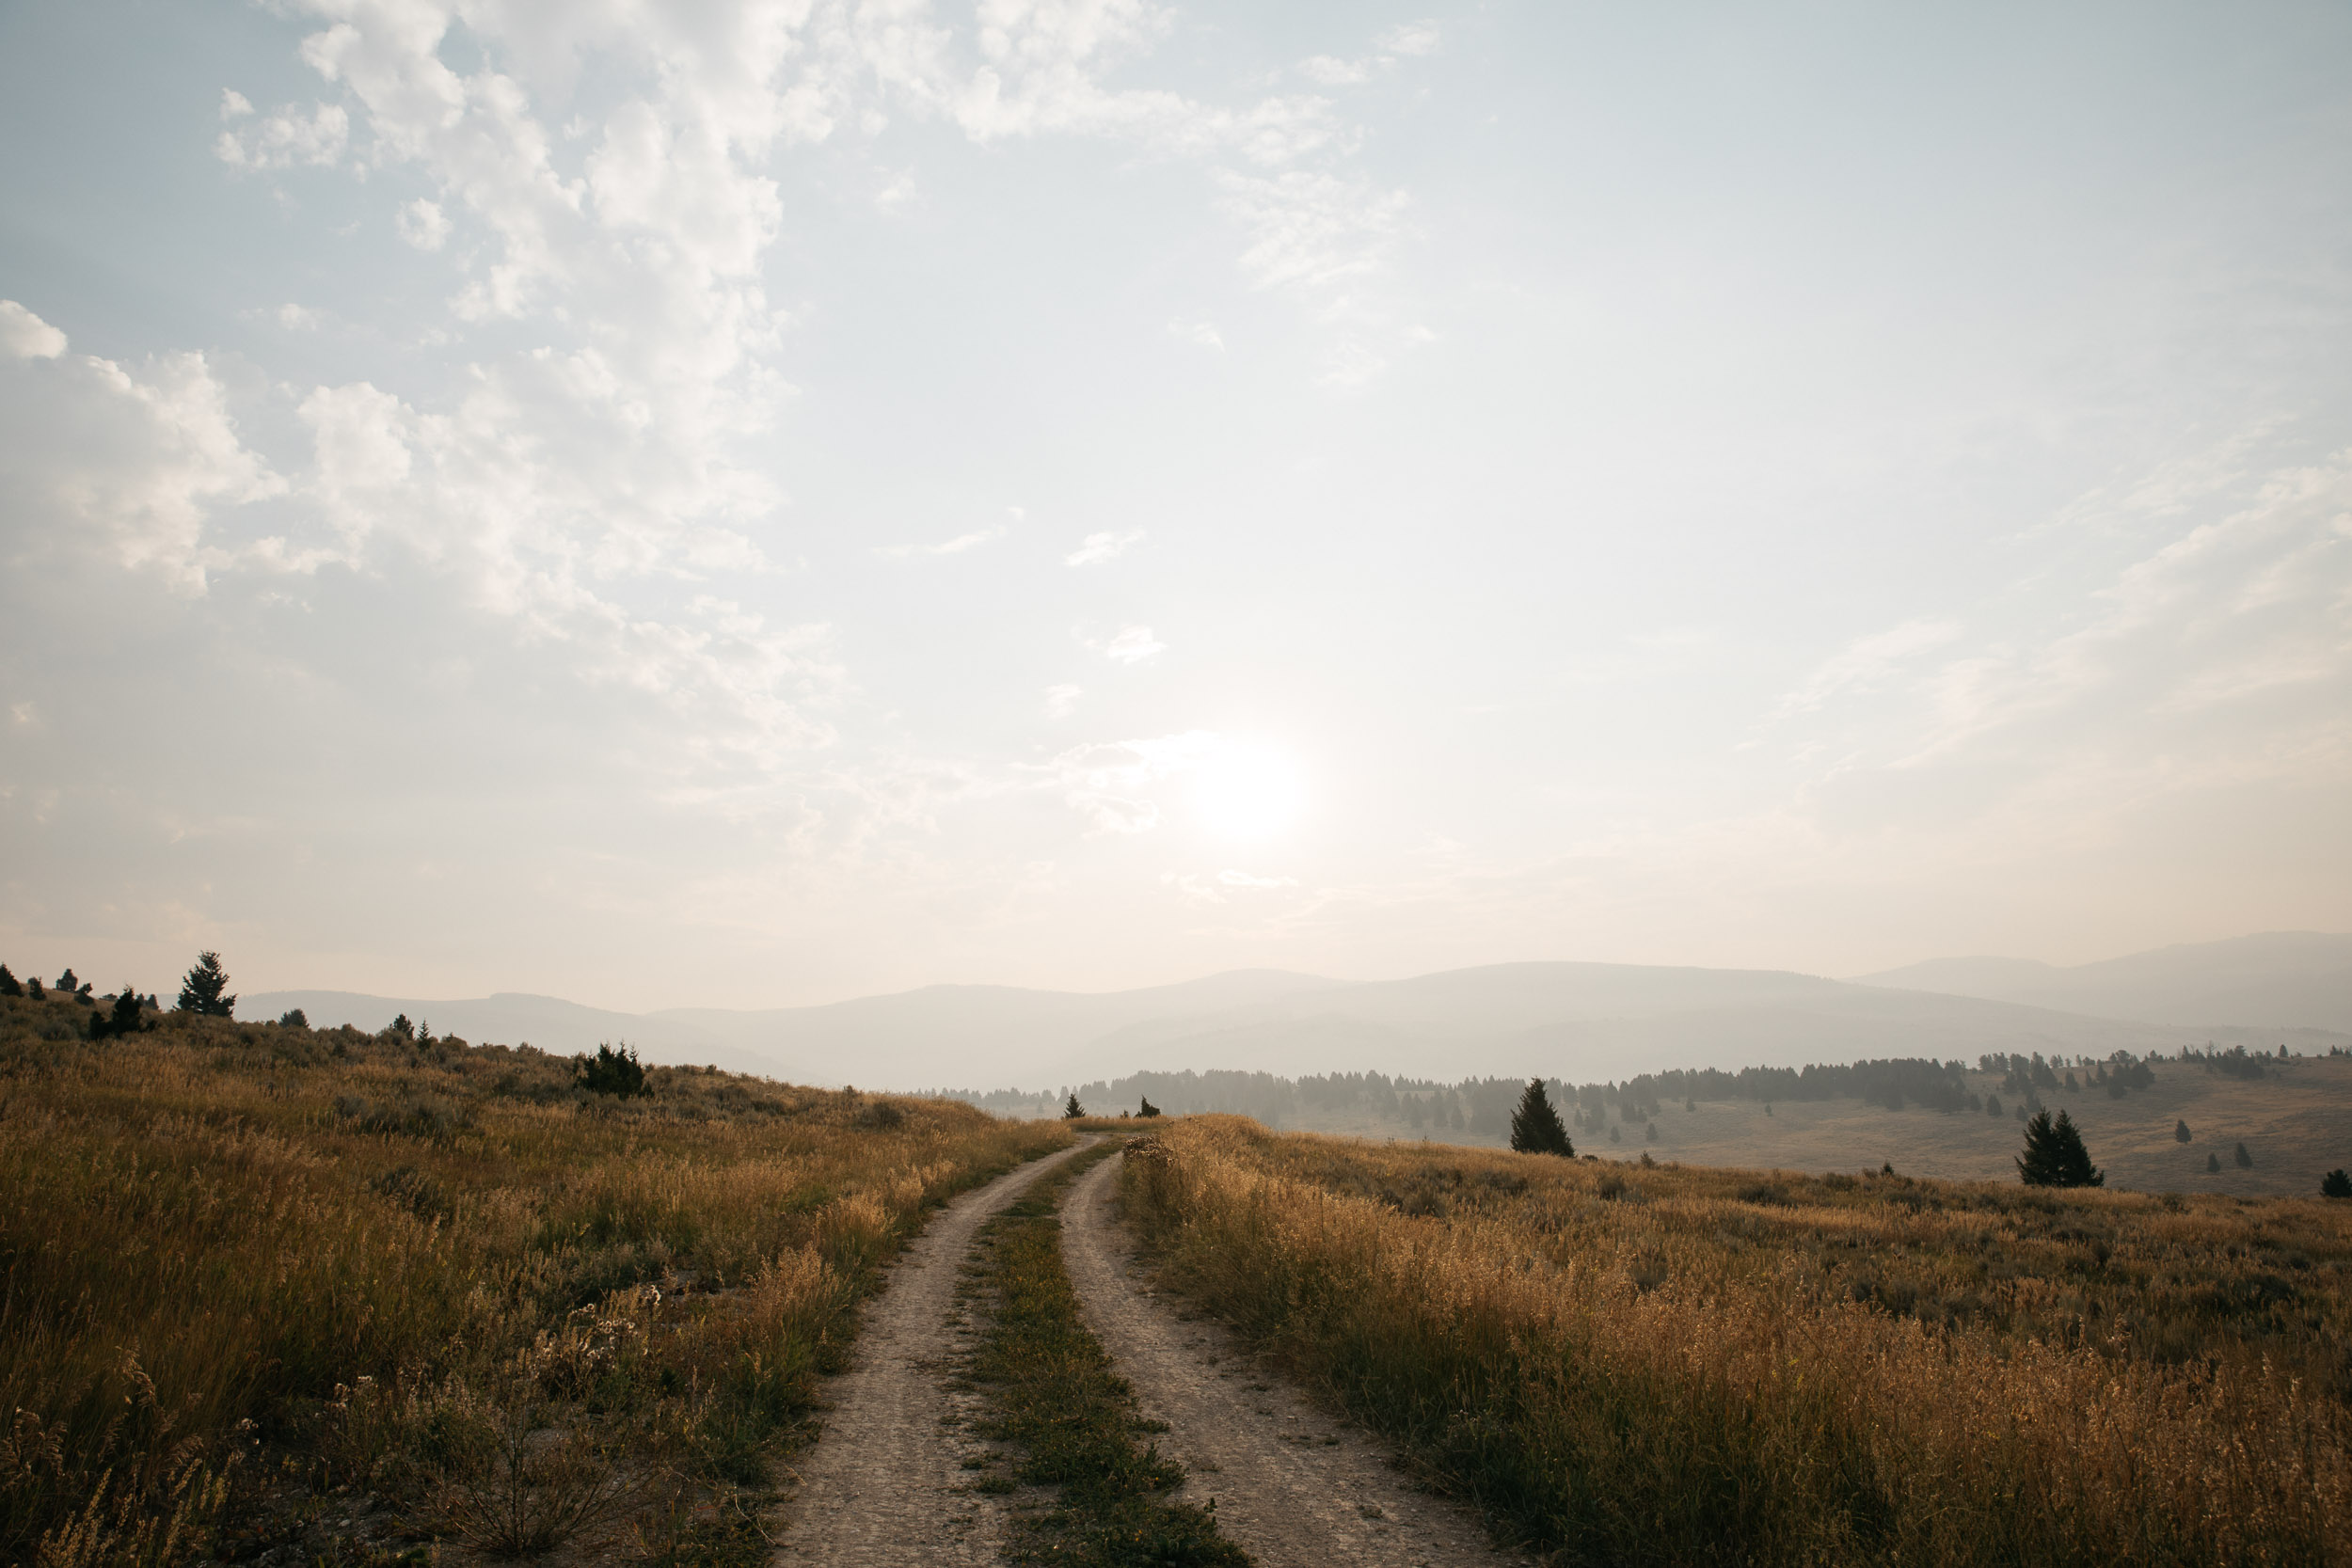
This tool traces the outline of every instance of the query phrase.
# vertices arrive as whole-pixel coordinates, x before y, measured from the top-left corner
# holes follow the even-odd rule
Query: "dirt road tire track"
[[[1381,1444],[1321,1413],[1297,1390],[1263,1370],[1222,1327],[1205,1319],[1179,1320],[1175,1303],[1153,1291],[1110,1206],[1121,1157],[1104,1161],[1078,1180],[1063,1208],[1065,1261],[1087,1322],[1135,1389],[1145,1415],[1170,1427],[1158,1443],[1192,1473],[1182,1497],[1198,1504],[1215,1500],[1219,1528],[1266,1568],[1327,1568],[1357,1564],[1392,1568],[1497,1568],[1529,1560],[1495,1551],[1479,1521],[1466,1510],[1410,1487]]]
[[[910,1564],[994,1564],[1000,1562],[1007,1522],[1003,1506],[970,1489],[975,1477],[959,1464],[974,1445],[950,1430],[967,1416],[970,1402],[946,1386],[954,1360],[968,1348],[971,1325],[950,1325],[959,1275],[980,1224],[1017,1199],[1029,1185],[1095,1140],[1030,1163],[949,1202],[893,1264],[887,1286],[870,1305],[848,1371],[830,1381],[823,1394],[831,1407],[818,1442],[796,1462],[785,1503],[786,1528],[773,1560],[778,1565],[823,1564],[833,1568],[898,1568]]]

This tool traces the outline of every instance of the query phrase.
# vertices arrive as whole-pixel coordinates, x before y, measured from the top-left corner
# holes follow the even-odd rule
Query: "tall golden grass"
[[[1181,1287],[1285,1356],[1335,1400],[1388,1431],[1486,1509],[1502,1532],[1579,1562],[1794,1564],[2326,1563],[2352,1554],[2352,1456],[2347,1456],[2352,1208],[2311,1200],[2161,1199],[2122,1193],[1625,1165],[1269,1132],[1237,1117],[1182,1121],[1131,1150],[1121,1180],[1128,1210]]]
[[[67,1002],[0,998],[0,1558],[56,1564],[175,1561],[221,1533],[267,1529],[277,1493],[347,1484],[399,1497],[423,1528],[500,1544],[551,1509],[558,1532],[644,1503],[660,1477],[755,1482],[763,1449],[807,1406],[809,1374],[838,1356],[877,1267],[946,1196],[1070,1140],[1057,1126],[999,1122],[965,1106],[795,1088],[694,1069],[648,1069],[649,1098],[616,1102],[580,1093],[566,1061],[534,1052],[174,1017],[147,1033],[94,1044],[76,1037],[87,1010]]]

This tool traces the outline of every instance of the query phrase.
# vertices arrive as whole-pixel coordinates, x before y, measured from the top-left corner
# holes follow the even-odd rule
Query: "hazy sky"
[[[1998,952],[2069,961],[2265,928],[2352,928],[2352,8],[2342,5],[1442,6],[908,0],[285,0],[272,5],[11,0],[0,11],[0,958],[166,990],[198,945],[220,947],[243,988],[546,991],[616,1006],[791,1004],[951,979],[1103,989],[1258,964],[1363,978],[1539,957],[1864,971],[1943,953]]]

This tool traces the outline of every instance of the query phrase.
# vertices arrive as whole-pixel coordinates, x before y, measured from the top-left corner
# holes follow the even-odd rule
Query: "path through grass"
[[[1218,1532],[1213,1512],[1169,1499],[1184,1479],[1183,1468],[1160,1454],[1126,1382],[1117,1375],[1104,1350],[1084,1324],[1062,1257],[1058,1207],[1078,1176],[1122,1147],[1113,1139],[1079,1155],[1036,1185],[980,1233],[971,1293],[990,1321],[968,1374],[988,1391],[993,1418],[981,1433],[1019,1445],[1018,1481],[1059,1489],[1057,1507],[1024,1520],[1013,1547],[1017,1560],[1108,1568],[1245,1568],[1250,1558]]]

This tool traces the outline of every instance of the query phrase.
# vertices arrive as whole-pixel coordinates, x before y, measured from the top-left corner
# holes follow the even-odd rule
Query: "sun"
[[[1213,837],[1239,840],[1263,840],[1281,835],[1296,822],[1308,802],[1305,780],[1290,759],[1268,748],[1244,744],[1229,745],[1195,767],[1193,803],[1200,826]]]

